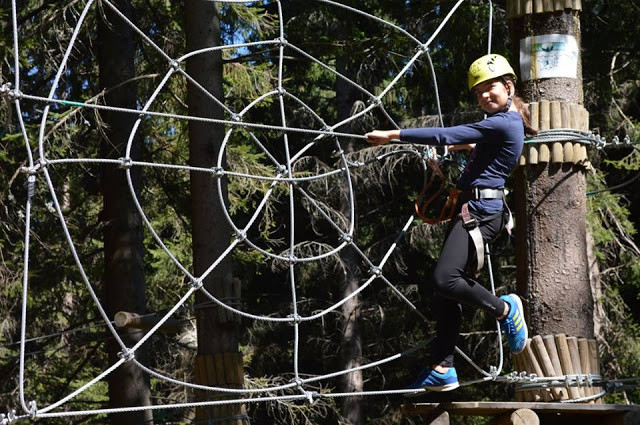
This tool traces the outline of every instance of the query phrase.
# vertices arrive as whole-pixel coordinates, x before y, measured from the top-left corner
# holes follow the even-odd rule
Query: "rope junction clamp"
[[[14,410],[10,410],[6,415],[4,414],[0,414],[0,425],[6,425],[10,424],[16,420],[16,411]]]
[[[135,357],[135,352],[127,348],[126,349],[118,353],[118,356],[126,361],[130,361],[134,359]]]
[[[121,157],[117,159],[120,161],[120,165],[118,167],[122,169],[130,169],[132,166],[132,159],[129,157]]]
[[[29,414],[31,418],[31,419],[35,419],[37,415],[37,411],[38,411],[36,402],[37,401],[33,400],[28,403],[29,410]]]

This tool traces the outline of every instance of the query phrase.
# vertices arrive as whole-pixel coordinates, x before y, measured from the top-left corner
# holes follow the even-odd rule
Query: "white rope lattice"
[[[24,256],[20,342],[19,398],[23,413],[17,416],[14,411],[0,417],[0,424],[7,424],[19,419],[57,417],[230,404],[299,400],[312,400],[322,397],[339,397],[402,394],[415,390],[399,389],[353,393],[316,393],[305,389],[306,384],[322,381],[355,371],[376,367],[401,358],[419,347],[348,370],[337,371],[304,379],[299,372],[298,348],[301,323],[317,320],[338,308],[373,284],[382,282],[411,310],[426,320],[420,312],[384,274],[385,265],[413,222],[414,216],[409,217],[391,245],[381,259],[375,260],[368,257],[354,241],[356,215],[351,170],[367,164],[350,162],[340,148],[338,138],[365,138],[361,135],[338,132],[341,127],[376,110],[390,119],[381,101],[418,61],[425,56],[430,64],[437,96],[437,82],[428,48],[464,1],[458,0],[443,18],[437,28],[424,43],[400,27],[370,14],[330,0],[308,1],[308,7],[321,3],[355,13],[389,27],[415,43],[415,53],[379,94],[375,95],[287,40],[281,2],[275,0],[280,26],[278,39],[213,47],[188,53],[176,58],[170,56],[123,14],[108,0],[101,0],[101,5],[109,8],[138,34],[146,45],[158,53],[166,62],[164,76],[140,110],[59,99],[58,87],[79,33],[92,9],[96,7],[93,0],[87,0],[78,19],[48,95],[44,97],[21,92],[17,11],[16,0],[12,0],[12,14],[15,79],[12,87],[5,85],[0,93],[13,101],[27,154],[27,164],[23,169],[29,188],[25,211]],[[141,340],[132,347],[127,347],[118,334],[104,309],[86,272],[67,224],[50,171],[55,167],[66,164],[91,164],[112,163],[124,168],[130,193],[142,220],[155,241],[188,281],[181,298]],[[121,358],[98,375],[61,399],[46,406],[38,407],[36,401],[27,401],[25,393],[25,356],[30,237],[33,188],[38,179],[44,180],[71,254],[95,306],[113,338],[121,346]],[[182,381],[166,376],[139,363],[135,358],[135,352],[149,340],[154,334],[197,291],[203,292],[210,301],[234,314],[253,320],[292,324],[294,333],[293,350],[293,380],[289,384],[260,389],[234,389],[204,386]],[[131,174],[132,167],[157,167],[187,172],[194,171],[211,174],[217,181],[218,196],[223,199],[222,180],[232,178],[243,178],[270,182],[261,200],[244,225],[237,224],[226,208],[224,214],[235,235],[226,250],[199,276],[194,275],[174,254],[154,227],[134,189]],[[240,245],[248,246],[264,256],[287,264],[291,289],[291,314],[285,317],[257,314],[229,305],[206,290],[201,284],[216,268],[224,258]],[[276,88],[259,96],[239,112],[234,111],[206,90],[183,69],[186,59],[212,51],[257,46],[278,47],[278,79]],[[51,158],[46,145],[46,130],[51,121],[50,107],[54,104],[75,108],[86,108],[134,114],[138,117],[129,135],[125,156],[117,160],[102,158]],[[190,388],[236,395],[238,399],[110,409],[55,411],[60,407],[99,382],[125,362],[132,362],[156,379]],[[226,125],[229,129],[225,135],[215,168],[202,168],[179,164],[152,163],[133,160],[130,155],[134,139],[143,119],[149,117],[189,120]],[[342,122],[328,124],[302,99],[287,91],[283,71],[284,50],[293,50],[353,86],[371,100],[367,106]],[[296,267],[302,263],[318,261],[334,255],[349,246],[353,248],[362,262],[368,267],[368,277],[352,294],[322,311],[306,316],[298,314]],[[277,185],[287,185],[289,196],[289,247],[285,254],[276,254],[262,247],[248,236],[249,231],[254,229]],[[153,111],[159,95],[173,78],[182,78],[200,90],[202,94],[220,105],[231,119],[223,120]],[[339,243],[315,255],[296,256],[294,203],[297,196],[307,201],[334,228]],[[273,165],[273,175],[257,175],[225,169],[223,159],[232,135],[240,128],[246,129],[256,146]],[[346,226],[337,223],[327,212],[299,183],[325,179],[337,175],[344,176],[348,188],[349,208]],[[339,166],[335,169],[311,176],[295,177],[292,172],[295,164],[318,143],[334,143],[339,155]],[[21,103],[26,101],[44,104],[37,144],[37,154],[33,151],[22,116]],[[270,125],[245,120],[251,109],[266,99],[274,99],[280,106],[282,126]],[[272,130],[284,133],[285,162],[278,161],[256,134],[254,130]],[[307,111],[316,120],[316,129],[287,126],[286,102],[292,102]],[[484,377],[464,384],[495,380],[513,383],[524,376],[499,377],[503,364],[501,344],[498,338],[500,349],[499,365],[485,371],[460,352]],[[307,135],[313,138],[294,153],[286,136],[292,132]],[[416,149],[404,147],[371,160],[380,160],[391,154],[417,155],[426,170],[424,154]],[[299,395],[265,396],[272,393],[298,387],[303,392]],[[248,3],[240,0],[219,1],[223,3]]]

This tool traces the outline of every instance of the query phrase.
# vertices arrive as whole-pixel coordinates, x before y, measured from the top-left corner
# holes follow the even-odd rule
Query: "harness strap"
[[[470,215],[467,201],[461,206],[461,213],[462,225],[468,232],[473,242],[475,249],[477,260],[475,274],[478,275],[484,264],[484,241],[480,230],[478,221]]]

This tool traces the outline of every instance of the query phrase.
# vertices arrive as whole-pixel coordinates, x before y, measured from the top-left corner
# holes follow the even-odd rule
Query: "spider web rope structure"
[[[440,24],[425,43],[398,26],[370,14],[330,0],[315,0],[306,4],[320,3],[371,19],[409,38],[415,45],[415,52],[379,94],[375,95],[286,39],[282,5],[276,0],[279,22],[279,38],[272,40],[219,46],[192,52],[176,58],[170,56],[123,14],[108,0],[101,0],[101,6],[110,9],[133,29],[143,41],[166,61],[166,70],[158,85],[141,109],[130,109],[95,103],[63,100],[57,90],[78,35],[90,12],[96,5],[95,0],[87,0],[78,19],[48,95],[44,97],[21,92],[17,13],[16,0],[12,0],[12,15],[15,76],[13,86],[3,85],[1,94],[11,100],[15,109],[26,150],[28,164],[22,168],[28,187],[25,211],[24,254],[20,340],[19,396],[23,414],[13,412],[0,417],[0,423],[5,424],[21,419],[59,417],[230,404],[301,400],[313,401],[321,397],[342,397],[405,394],[416,390],[395,389],[354,393],[319,393],[308,390],[306,386],[355,371],[376,367],[399,359],[424,346],[428,341],[418,347],[350,369],[304,378],[298,369],[298,350],[300,342],[300,324],[321,319],[375,283],[380,282],[392,291],[409,310],[426,320],[421,313],[385,275],[384,269],[397,246],[415,219],[413,215],[408,217],[395,239],[381,258],[373,260],[355,243],[354,226],[356,215],[351,170],[394,155],[416,155],[426,173],[426,159],[431,153],[407,146],[382,154],[366,162],[351,162],[340,148],[339,138],[365,139],[362,135],[339,132],[341,127],[376,110],[393,122],[381,101],[425,54],[430,64],[437,96],[437,81],[429,53],[430,46],[464,0],[459,0],[442,18]],[[126,347],[103,307],[83,264],[66,221],[51,174],[52,168],[65,164],[91,164],[112,163],[124,168],[130,193],[143,222],[157,244],[188,281],[180,299],[134,346]],[[25,350],[29,278],[29,264],[32,197],[37,179],[44,180],[51,196],[51,204],[57,215],[69,249],[83,282],[112,338],[119,344],[121,351],[119,360],[69,394],[46,406],[39,406],[36,400],[27,400],[25,385]],[[234,389],[199,385],[174,379],[141,364],[134,355],[197,290],[203,293],[212,303],[235,314],[252,320],[292,325],[294,330],[293,353],[293,379],[288,384],[256,389]],[[226,250],[199,276],[194,275],[175,255],[154,227],[134,189],[131,173],[133,167],[143,167],[207,173],[217,180],[218,197],[223,200],[222,180],[240,178],[269,182],[261,201],[244,224],[236,224],[227,208],[223,214],[235,233]],[[291,290],[291,314],[283,317],[255,314],[225,303],[203,287],[203,282],[232,251],[240,245],[249,247],[267,258],[287,264]],[[237,49],[257,46],[278,48],[278,80],[276,88],[259,96],[238,113],[208,92],[182,68],[188,58],[216,50]],[[125,156],[117,160],[102,158],[51,158],[46,143],[51,107],[55,104],[66,107],[113,111],[138,115],[129,137]],[[226,125],[227,129],[215,168],[200,168],[186,165],[135,161],[131,157],[132,144],[142,120],[150,117],[190,120]],[[232,399],[173,404],[90,410],[60,410],[64,405],[102,380],[125,362],[133,362],[151,376],[165,382],[189,388],[237,396]],[[285,49],[290,49],[347,82],[370,100],[367,106],[344,121],[328,124],[302,99],[287,91],[282,70]],[[298,313],[296,267],[303,263],[319,261],[336,254],[348,246],[353,248],[368,270],[366,279],[352,294],[323,310],[306,316]],[[202,94],[221,106],[231,119],[223,120],[153,111],[158,96],[173,77],[180,77],[201,90]],[[272,253],[247,236],[257,223],[275,189],[283,184],[289,192],[290,247],[283,253]],[[334,228],[339,244],[316,254],[302,256],[296,251],[293,200],[294,194],[309,203]],[[271,163],[273,175],[257,175],[225,169],[223,158],[234,131],[241,128],[249,132],[251,140]],[[320,202],[304,189],[300,183],[324,180],[333,176],[344,176],[349,192],[349,214],[346,226],[337,223]],[[315,118],[316,129],[271,125],[245,120],[250,110],[265,99],[275,99],[281,106],[281,123],[287,123],[284,101],[293,102]],[[335,143],[340,164],[337,168],[311,176],[297,177],[292,172],[296,162],[320,143]],[[500,332],[498,328],[499,365],[486,372],[462,352],[457,350],[483,377],[462,385],[487,381],[520,382],[537,382],[534,378],[521,375],[500,376],[503,361]],[[31,141],[22,117],[21,102],[38,102],[44,105],[37,143]],[[272,130],[284,135],[286,162],[279,161],[255,133],[258,130]],[[289,154],[287,134],[300,133],[313,138],[295,153]],[[300,394],[271,395],[285,390],[299,390]],[[226,0],[219,3],[248,3],[240,0]],[[32,148],[32,144],[37,145],[37,153]]]

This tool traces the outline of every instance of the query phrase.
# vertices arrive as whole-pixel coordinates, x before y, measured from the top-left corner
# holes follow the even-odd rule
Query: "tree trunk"
[[[342,330],[341,355],[342,369],[346,370],[360,366],[362,359],[362,339],[360,325],[360,301],[359,296],[355,296],[341,306],[341,322]],[[359,288],[359,279],[357,274],[358,264],[358,253],[350,246],[346,246],[340,254],[344,269],[344,278],[341,282],[340,294],[342,299],[349,296]],[[342,121],[351,115],[351,109],[355,99],[352,86],[341,79],[336,80],[336,98],[338,105],[338,121]],[[354,425],[364,424],[363,398],[347,397],[342,400],[342,416]],[[357,371],[342,376],[340,392],[361,392],[363,388],[363,377],[361,371]],[[349,195],[348,181],[345,177],[342,181],[341,212],[348,222],[356,217],[350,217],[350,208],[352,200]],[[339,73],[347,75],[347,55],[338,57],[336,67]],[[345,154],[355,151],[354,139],[346,139],[341,141],[341,147]],[[342,129],[348,132],[348,127]],[[342,39],[347,38],[342,34]],[[356,234],[354,230],[354,240]],[[344,28],[340,31],[344,32]]]
[[[528,309],[528,321],[531,334],[553,334],[560,333],[589,338],[593,337],[593,302],[590,288],[586,241],[586,182],[584,166],[569,162],[557,163],[549,162],[521,166],[515,173],[516,244],[518,292],[526,297]],[[578,11],[564,9],[558,12],[546,13],[532,12],[511,20],[510,25],[515,58],[519,58],[521,38],[547,34],[567,34],[575,37],[580,47],[580,24]],[[582,88],[581,65],[578,57],[577,78],[543,78],[520,82],[518,88],[526,102],[557,101],[573,104],[581,104],[583,100]]]
[[[141,220],[128,189],[125,171],[112,164],[102,165],[103,219],[105,223],[104,236],[104,254],[105,264],[104,281],[107,314],[111,317],[121,310],[144,314],[146,305],[143,254],[143,230]],[[104,8],[106,22],[100,18],[98,25],[99,55],[99,75],[100,87],[108,89],[135,76],[134,61],[135,47],[132,29],[108,8]],[[149,379],[133,362],[126,362],[108,376],[110,407],[145,406],[151,405]],[[101,157],[115,159],[125,156],[126,143],[136,118],[134,115],[102,111],[101,116],[104,123],[104,138],[100,141]],[[136,109],[136,85],[128,84],[121,88],[110,91],[104,96],[107,105]],[[113,425],[152,423],[152,411],[145,411],[116,414],[109,416]],[[144,336],[140,330],[124,329],[119,333],[125,345],[130,348]],[[122,349],[114,339],[107,344],[110,364],[117,362]],[[132,8],[129,0],[119,0],[114,3],[126,16],[131,17]],[[141,177],[140,169],[134,167],[131,171],[134,187],[139,189]],[[140,138],[136,136],[131,153],[131,159],[138,159],[140,150]],[[135,352],[136,360],[146,363],[148,354],[144,347]]]
[[[242,371],[242,357],[238,350],[238,328],[235,317],[217,306],[196,310],[198,353],[196,377],[200,384],[224,387],[241,387],[243,378]],[[231,243],[231,229],[224,216],[223,207],[218,198],[216,181],[210,174],[192,171],[190,175],[192,219],[192,236],[195,276],[201,276]],[[220,27],[218,10],[215,2],[198,0],[185,1],[187,51],[220,45]],[[190,166],[209,168],[215,166],[225,131],[224,126],[189,121]],[[219,100],[223,100],[223,72],[221,52],[216,51],[194,56],[187,61],[187,72],[205,89]],[[217,298],[222,299],[236,288],[235,296],[239,297],[239,285],[233,285],[231,256],[227,255],[205,280],[203,286]],[[189,115],[220,119],[224,117],[222,108],[204,94],[202,90],[189,83],[188,88]],[[241,423],[246,414],[243,404],[197,409],[197,419],[219,424]],[[196,304],[210,301],[202,293],[196,293]],[[226,185],[223,180],[224,199],[227,200]],[[215,365],[216,370],[202,366],[206,364]],[[200,396],[208,397],[209,392]]]

